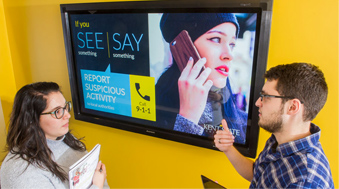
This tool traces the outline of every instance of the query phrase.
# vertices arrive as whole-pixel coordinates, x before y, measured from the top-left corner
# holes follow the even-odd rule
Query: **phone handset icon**
[[[141,98],[142,98],[147,101],[150,101],[150,96],[146,95],[145,96],[141,95],[139,91],[140,89],[140,84],[139,83],[135,83],[135,86],[137,91]]]

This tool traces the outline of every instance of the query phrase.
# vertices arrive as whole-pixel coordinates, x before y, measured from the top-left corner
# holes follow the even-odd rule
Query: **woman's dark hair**
[[[62,181],[69,179],[67,175],[61,168],[52,158],[52,152],[48,147],[45,134],[40,126],[39,119],[41,114],[45,109],[47,105],[47,101],[46,96],[53,92],[59,92],[61,93],[59,85],[53,82],[39,82],[27,85],[26,85],[19,90],[16,95],[14,101],[13,109],[11,114],[9,128],[7,136],[7,141],[6,150],[21,157],[29,163],[39,167],[50,171]],[[74,150],[85,151],[86,149],[85,144],[79,140],[78,140],[68,131],[63,141]]]

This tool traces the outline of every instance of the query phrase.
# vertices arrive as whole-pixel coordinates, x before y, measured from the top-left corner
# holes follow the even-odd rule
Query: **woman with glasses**
[[[0,173],[1,188],[69,188],[68,173],[68,168],[74,163],[87,153],[85,144],[73,136],[69,131],[69,123],[71,107],[71,102],[67,102],[62,94],[58,84],[51,82],[39,82],[24,86],[16,94],[12,111],[8,130],[6,150],[9,152],[2,163]],[[98,188],[109,187],[105,182],[106,176],[106,169],[104,164],[99,162],[95,171],[91,188]]]

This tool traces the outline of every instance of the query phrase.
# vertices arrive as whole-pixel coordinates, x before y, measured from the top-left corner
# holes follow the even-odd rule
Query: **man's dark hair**
[[[280,95],[285,96],[290,96],[298,99],[303,102],[305,108],[303,114],[303,121],[310,121],[314,119],[319,112],[323,107],[327,99],[328,89],[324,76],[323,72],[316,66],[308,63],[293,63],[289,64],[279,65],[270,69],[265,73],[265,77],[268,81],[277,80],[277,84],[276,89]],[[287,100],[285,98],[283,102],[284,104]]]

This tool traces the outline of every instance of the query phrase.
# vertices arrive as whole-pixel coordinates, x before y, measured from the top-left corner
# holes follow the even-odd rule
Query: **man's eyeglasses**
[[[266,97],[275,98],[290,99],[295,99],[295,97],[283,96],[269,95],[263,94],[260,92],[259,96],[261,99],[262,102],[263,100],[263,98]],[[302,103],[304,102],[300,100],[301,104]]]
[[[56,119],[61,119],[64,115],[65,110],[68,110],[66,111],[70,112],[72,107],[70,100],[68,103],[67,101],[65,107],[61,108],[63,107],[61,107],[51,112],[42,113],[41,115],[45,115],[50,114],[54,115]]]

